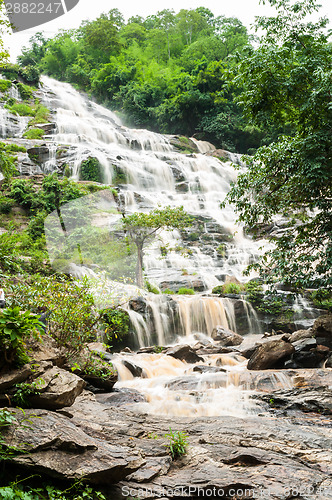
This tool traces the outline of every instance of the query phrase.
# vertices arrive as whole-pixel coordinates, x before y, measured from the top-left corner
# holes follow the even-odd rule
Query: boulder
[[[321,366],[324,359],[324,355],[314,350],[307,351],[303,350],[304,351],[295,352],[292,359],[296,363],[298,367],[303,368],[317,368]]]
[[[32,374],[32,370],[31,366],[27,364],[22,367],[21,369],[13,370],[1,376],[0,377],[0,393],[4,393],[11,387],[16,384],[23,382],[29,378]]]
[[[134,377],[138,377],[145,378],[146,376],[144,371],[143,368],[127,360],[122,360],[122,364],[127,368]]]
[[[312,328],[305,330],[298,330],[292,333],[289,338],[289,341],[292,343],[302,339],[308,338],[312,338],[313,337]]]
[[[43,408],[53,410],[62,408],[73,404],[76,398],[82,391],[85,385],[84,380],[73,373],[68,372],[58,367],[53,367],[52,369],[48,370],[40,377],[35,380],[40,390],[40,394],[29,397],[29,400],[32,406],[36,408]]]
[[[213,329],[211,336],[213,340],[217,341],[223,346],[229,346],[240,345],[243,341],[244,340],[242,336],[228,329],[221,326],[217,326],[217,327]]]
[[[291,356],[295,351],[295,349],[293,345],[281,339],[277,339],[266,342],[258,347],[249,359],[247,367],[250,370],[263,370],[268,369],[274,367],[282,360]]]
[[[203,373],[211,373],[226,372],[227,370],[221,367],[214,366],[200,365],[196,365],[193,369],[194,372]]]
[[[28,474],[40,474],[63,480],[79,480],[83,477],[88,482],[95,484],[112,484],[124,478],[135,471],[144,464],[140,453],[129,447],[107,443],[104,439],[96,439],[87,434],[64,416],[46,411],[33,409],[25,411],[24,415],[20,412],[15,411],[17,420],[24,420],[30,424],[26,425],[11,426],[3,435],[5,441],[21,451],[22,455],[11,457],[11,462],[14,466],[24,470]]]
[[[166,354],[173,357],[177,359],[179,359],[188,363],[196,363],[204,360],[202,357],[198,356],[194,350],[188,345],[177,345],[166,350],[165,353]]]
[[[318,344],[321,344],[332,348],[332,314],[329,314],[322,316],[315,320],[312,330],[313,334],[316,338]]]
[[[133,405],[131,404],[146,402],[145,396],[138,391],[134,389],[124,388],[116,389],[108,394],[96,394],[95,397],[97,402],[110,406],[118,407],[122,406]]]
[[[147,303],[143,297],[138,297],[129,301],[129,305],[130,309],[134,310],[135,312],[144,313],[146,312]]]
[[[332,368],[332,353],[328,358],[325,364],[325,367],[328,368]]]
[[[30,159],[34,162],[38,164],[42,164],[43,163],[49,159],[49,151],[48,147],[44,146],[34,146],[36,147],[29,148],[27,151],[28,154]]]

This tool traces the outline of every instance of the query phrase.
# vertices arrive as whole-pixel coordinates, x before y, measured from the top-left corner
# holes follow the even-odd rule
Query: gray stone
[[[321,344],[332,348],[332,314],[329,314],[322,316],[315,320],[312,330],[313,334],[316,338],[318,344]]]
[[[221,326],[216,326],[218,327],[214,328],[211,335],[212,339],[218,341],[218,343],[222,345],[223,346],[227,346],[240,345],[243,341],[244,340],[242,336],[228,329]]]
[[[250,370],[263,370],[267,369],[272,368],[279,362],[284,359],[291,356],[294,353],[295,349],[293,345],[280,339],[281,340],[273,340],[265,343],[259,346],[255,351],[250,358],[248,362],[247,368]]]
[[[188,363],[196,363],[204,360],[202,357],[198,356],[194,350],[188,345],[177,345],[166,350],[165,353],[166,354],[173,357],[177,359],[179,359]]]
[[[0,393],[4,393],[6,391],[11,387],[16,384],[23,382],[29,378],[32,374],[32,370],[30,365],[25,365],[20,369],[11,371],[5,374],[0,377]]]
[[[127,360],[122,360],[122,364],[127,368],[134,377],[140,377],[145,378],[146,375],[145,374],[143,368]]]

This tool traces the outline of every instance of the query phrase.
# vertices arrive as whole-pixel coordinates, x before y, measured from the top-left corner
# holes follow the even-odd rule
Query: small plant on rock
[[[187,440],[188,436],[186,433],[179,431],[173,432],[170,427],[170,432],[164,436],[169,439],[168,445],[166,445],[171,455],[173,460],[182,456],[187,453],[188,442]]]

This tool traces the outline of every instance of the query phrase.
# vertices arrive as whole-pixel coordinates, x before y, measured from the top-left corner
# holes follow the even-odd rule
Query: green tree
[[[7,32],[9,28],[9,23],[5,16],[5,9],[4,0],[0,0],[0,65],[4,64],[8,59],[9,55],[7,50],[4,47],[2,38],[3,34]]]
[[[316,23],[306,21],[306,16],[318,10],[316,0],[304,0],[300,3],[289,0],[269,0],[277,9],[277,16],[272,18],[257,18],[257,29],[263,29],[266,33],[257,50],[250,50],[241,65],[238,81],[244,88],[240,100],[247,116],[253,125],[273,126],[283,132],[274,143],[259,149],[253,158],[247,158],[247,171],[239,175],[238,180],[227,199],[234,204],[240,219],[253,229],[257,229],[261,223],[271,223],[276,215],[287,216],[289,223],[282,237],[275,240],[275,248],[266,254],[256,267],[270,280],[281,279],[298,287],[309,286],[332,286],[331,272],[332,266],[332,157],[331,131],[332,127],[331,89],[332,73],[332,48],[326,31],[327,19],[321,19]]]
[[[176,208],[166,207],[163,209],[156,209],[148,213],[135,213],[128,216],[124,216],[123,221],[123,228],[127,236],[133,241],[137,248],[136,282],[138,287],[144,288],[143,269],[144,246],[155,237],[156,233],[162,228],[168,230],[181,229],[191,224],[191,219],[182,207]]]

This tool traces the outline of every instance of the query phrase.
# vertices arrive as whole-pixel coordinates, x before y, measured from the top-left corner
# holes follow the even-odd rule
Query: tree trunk
[[[143,249],[143,244],[138,244],[137,242],[137,254],[136,275],[136,283],[138,287],[143,288],[144,288],[143,273],[143,258],[144,254]]]

